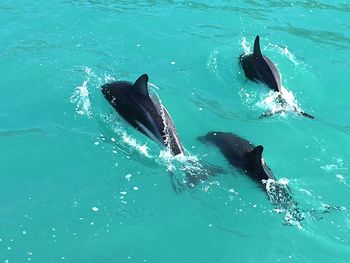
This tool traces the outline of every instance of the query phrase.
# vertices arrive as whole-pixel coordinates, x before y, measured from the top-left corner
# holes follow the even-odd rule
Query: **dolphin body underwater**
[[[264,149],[262,145],[255,146],[250,142],[232,133],[228,132],[210,132],[204,136],[198,138],[202,143],[209,143],[214,145],[219,148],[221,152],[231,165],[237,168],[246,172],[250,177],[256,181],[261,182],[269,179],[276,180],[269,167],[265,163],[262,157],[263,149]]]
[[[261,53],[260,44],[260,39],[257,35],[254,42],[254,48],[253,53],[247,54],[243,54],[239,57],[239,61],[242,68],[244,72],[246,77],[250,80],[256,82],[260,82],[264,84],[274,91],[282,94],[281,91],[282,84],[281,79],[281,75],[278,70],[276,66],[269,58],[265,56]],[[314,119],[315,117],[298,109],[294,105],[293,110],[299,114],[310,119]],[[281,94],[278,98],[278,102],[283,106],[287,106],[287,103]],[[263,116],[269,116],[273,114],[270,112],[263,114]],[[284,110],[279,111],[283,112]]]
[[[264,149],[262,145],[256,146],[250,142],[230,132],[212,132],[207,133],[205,136],[198,137],[199,141],[206,144],[211,144],[217,147],[231,165],[243,171],[251,178],[255,181],[262,187],[263,187],[274,206],[279,212],[284,210],[289,213],[290,217],[288,220],[294,220],[298,222],[303,221],[303,215],[299,212],[298,205],[293,199],[290,190],[287,185],[279,183],[273,175],[271,170],[265,163],[262,154]]]
[[[102,92],[107,100],[120,115],[124,119],[133,127],[160,145],[169,149],[174,156],[179,154],[184,153],[184,149],[177,134],[173,120],[165,107],[160,102],[153,98],[151,98],[148,89],[148,74],[143,74],[134,83],[126,81],[120,81],[104,84],[102,87]]]

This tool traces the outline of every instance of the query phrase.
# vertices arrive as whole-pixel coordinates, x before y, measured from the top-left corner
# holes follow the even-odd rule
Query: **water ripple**
[[[274,29],[279,31],[283,31],[295,36],[302,37],[306,39],[308,39],[318,44],[325,45],[329,45],[340,48],[349,47],[350,45],[350,37],[346,37],[346,36],[340,33],[323,30],[313,30],[297,27],[290,24],[286,26],[279,26],[271,27]]]

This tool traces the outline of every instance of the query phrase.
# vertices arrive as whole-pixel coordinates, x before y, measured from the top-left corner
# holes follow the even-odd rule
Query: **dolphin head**
[[[211,131],[212,132],[208,132],[206,135],[197,137],[197,140],[204,144],[211,144],[215,145],[221,149],[222,151],[224,147],[221,147],[221,145],[226,145],[227,138],[227,135],[230,136],[230,133],[221,132]],[[230,139],[229,137],[228,140]]]
[[[105,84],[101,87],[103,95],[111,105],[118,110],[119,107],[129,108],[133,105],[135,100],[133,98],[141,97],[145,96],[148,97],[148,88],[147,84],[148,80],[148,74],[142,74],[134,83],[127,81],[117,81],[110,83]]]
[[[128,96],[124,96],[129,92],[133,85],[133,83],[125,81],[118,81],[114,82],[105,84],[100,88],[102,88],[102,92],[104,96],[107,100],[113,107],[117,106],[117,100],[120,100],[127,97]]]
[[[206,135],[197,137],[197,140],[204,144],[208,142],[210,142],[210,138],[209,134],[211,133],[209,133]]]

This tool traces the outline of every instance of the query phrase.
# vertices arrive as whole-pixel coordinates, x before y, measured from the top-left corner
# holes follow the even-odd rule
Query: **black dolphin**
[[[243,54],[239,57],[239,61],[242,68],[244,72],[246,77],[250,80],[256,82],[261,82],[274,91],[280,93],[282,85],[281,80],[281,75],[278,70],[275,64],[267,57],[261,53],[260,44],[260,39],[257,35],[254,42],[254,48],[253,53],[247,54]],[[293,110],[299,114],[310,119],[314,119],[314,116],[299,110],[294,106]],[[277,101],[283,105],[287,106],[287,103],[283,97],[279,96]],[[269,112],[264,114],[263,116],[268,116],[273,114]]]
[[[295,220],[299,222],[303,220],[303,214],[299,212],[298,203],[293,200],[291,192],[287,185],[277,182],[270,169],[265,163],[262,156],[264,147],[261,145],[256,146],[250,142],[230,132],[210,132],[204,136],[198,138],[201,142],[215,145],[221,152],[231,165],[245,172],[265,189],[269,198],[274,205],[277,211],[287,211],[290,217],[285,218],[287,224],[292,224],[291,221]]]
[[[281,92],[281,77],[279,72],[277,68],[273,62],[268,58],[261,53],[260,44],[260,39],[257,35],[254,42],[254,48],[253,53],[247,55],[243,54],[240,57],[240,63],[242,67],[247,78],[255,82],[261,82],[263,83],[273,90],[277,92]]]
[[[134,83],[125,81],[118,81],[106,84],[102,86],[102,92],[105,97],[118,113],[130,124],[136,129],[159,144],[166,147],[171,151],[173,155],[176,155],[184,152],[184,150],[177,133],[172,119],[166,108],[157,100],[150,97],[148,90],[148,74],[143,74]]]
[[[250,177],[259,182],[270,179],[276,180],[269,167],[265,163],[262,157],[263,147],[262,145],[255,146],[250,142],[232,133],[228,132],[210,132],[204,136],[198,138],[204,143],[210,143],[214,145],[219,148],[221,152],[231,165],[237,168],[246,172]]]

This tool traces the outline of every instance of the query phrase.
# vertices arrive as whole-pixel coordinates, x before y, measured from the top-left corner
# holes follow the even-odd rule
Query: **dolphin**
[[[279,72],[277,68],[273,62],[268,58],[261,53],[260,44],[260,39],[257,35],[254,42],[254,48],[253,53],[249,54],[242,54],[239,59],[244,72],[247,78],[255,82],[261,82],[268,86],[268,87],[276,92],[281,92],[281,77]]]
[[[102,87],[102,92],[107,100],[120,115],[124,119],[133,127],[160,145],[169,149],[174,156],[179,154],[184,153],[184,149],[179,138],[173,121],[168,111],[158,100],[151,97],[148,88],[148,74],[143,74],[134,83],[126,81],[120,81],[104,84]]]
[[[261,82],[263,83],[276,92],[281,92],[281,77],[279,72],[277,68],[273,62],[268,58],[261,53],[260,44],[260,39],[257,35],[254,42],[254,48],[253,53],[245,55],[246,54],[242,54],[239,59],[244,72],[247,78],[255,82]]]
[[[198,138],[201,142],[215,145],[221,152],[231,165],[243,171],[251,178],[264,188],[269,198],[275,207],[277,211],[287,211],[290,218],[286,217],[286,223],[291,225],[293,220],[299,222],[303,220],[303,216],[298,207],[298,203],[293,200],[291,192],[287,185],[279,183],[273,175],[271,170],[264,161],[262,155],[264,147],[261,145],[256,146],[250,142],[230,132],[216,132],[212,131]]]
[[[242,68],[244,72],[246,77],[250,80],[258,83],[261,82],[274,91],[280,93],[280,96],[278,97],[278,101],[282,106],[287,106],[287,102],[282,96],[281,89],[282,85],[281,76],[276,66],[269,58],[262,54],[260,47],[260,37],[256,36],[254,43],[254,48],[253,53],[247,54],[243,54],[239,57],[239,61]],[[315,117],[293,106],[293,110],[299,114],[310,119],[314,119]],[[269,116],[273,114],[270,112],[263,114],[263,116]]]
[[[265,163],[262,154],[264,149],[262,145],[256,146],[250,142],[232,133],[228,132],[213,132],[213,131],[206,134],[205,136],[199,137],[199,140],[204,143],[209,143],[214,145],[219,148],[221,152],[231,165],[245,172],[253,179],[258,182],[263,183],[263,180],[267,180],[270,179],[275,180],[271,170]]]

